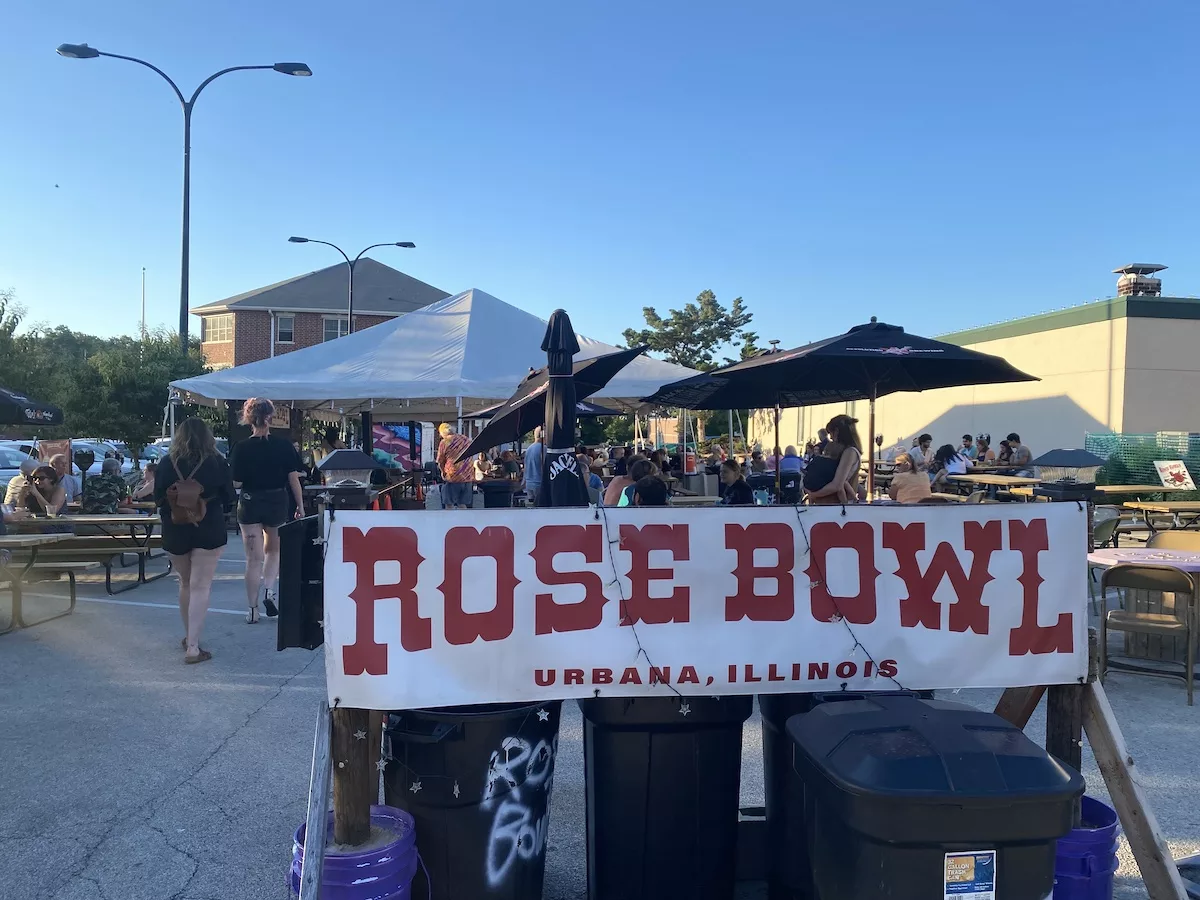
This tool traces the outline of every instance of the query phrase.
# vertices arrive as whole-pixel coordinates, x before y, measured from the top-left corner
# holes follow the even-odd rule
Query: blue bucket
[[[321,896],[324,900],[410,900],[411,882],[418,868],[415,827],[413,817],[401,809],[380,805],[371,805],[371,829],[378,828],[393,833],[394,839],[368,849],[339,854],[327,850],[323,866]],[[290,879],[293,894],[298,894],[304,853],[305,825],[301,825],[295,832]],[[333,815],[330,811],[328,819],[328,842],[332,843]]]
[[[1107,804],[1085,795],[1081,800],[1082,826],[1071,831],[1057,842],[1055,875],[1054,900],[1113,900],[1114,876],[1119,864],[1117,857],[1119,827],[1117,813]]]

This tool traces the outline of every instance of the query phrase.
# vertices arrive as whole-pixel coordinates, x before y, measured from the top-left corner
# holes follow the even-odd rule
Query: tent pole
[[[780,408],[777,403],[774,408],[774,442],[773,453],[775,468],[775,478],[776,498],[778,498],[781,490],[781,479],[780,466],[781,450],[779,442]]]
[[[456,428],[456,432],[461,434],[463,425],[462,420],[462,399],[461,396],[456,397],[456,415],[457,419]]]
[[[729,454],[732,458],[733,453],[734,435],[734,414],[732,408],[728,412],[728,423],[729,445]]]

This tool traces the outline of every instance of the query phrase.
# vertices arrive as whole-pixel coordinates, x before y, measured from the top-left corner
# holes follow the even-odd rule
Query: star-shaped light
[[[317,546],[321,545],[324,541],[323,537],[318,536],[318,537],[312,539],[312,545]]]
[[[453,786],[453,795],[456,799],[459,798],[461,792],[459,784],[456,779]]]
[[[367,736],[367,732],[363,730],[359,730],[354,733],[354,738],[357,740],[365,740]]]
[[[325,503],[329,503],[333,499],[332,495],[328,492],[323,492],[318,495],[318,499]]]
[[[410,791],[415,794],[419,792],[422,788],[422,782],[418,779],[412,783],[410,787]]]
[[[537,711],[537,717],[539,721],[548,721],[549,717],[549,712],[543,708]]]
[[[388,761],[386,757],[382,757],[374,764],[379,772],[383,772],[385,769]]]
[[[679,713],[685,717],[689,715],[691,711],[690,705],[686,700],[680,704]]]

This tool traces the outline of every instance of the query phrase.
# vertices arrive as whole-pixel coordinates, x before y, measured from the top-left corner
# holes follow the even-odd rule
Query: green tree
[[[654,307],[643,307],[646,329],[625,329],[622,335],[629,346],[648,345],[651,351],[660,354],[668,361],[699,370],[709,370],[735,360],[726,355],[722,358],[719,354],[732,350],[742,360],[757,352],[757,335],[746,329],[752,320],[752,314],[746,311],[742,298],[736,297],[728,309],[721,305],[712,290],[705,290],[681,309],[671,309],[666,319],[659,315]]]
[[[626,445],[632,443],[634,432],[631,417],[627,416],[610,417],[606,422],[604,428],[604,437],[610,445]]]

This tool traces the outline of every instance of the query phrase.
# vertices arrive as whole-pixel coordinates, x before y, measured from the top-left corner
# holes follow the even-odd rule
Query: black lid
[[[1082,777],[1053,759],[1019,729],[999,717],[959,703],[900,696],[880,697],[817,705],[810,713],[787,720],[787,731],[796,748],[795,765],[798,771],[821,776],[842,793],[900,796],[942,803],[951,798],[1002,797],[1009,801],[1019,796],[1048,798],[1057,795],[1077,795],[1083,791]]]
[[[384,468],[377,460],[360,450],[352,449],[337,449],[322,459],[317,468],[322,471],[331,470],[370,470]]]

